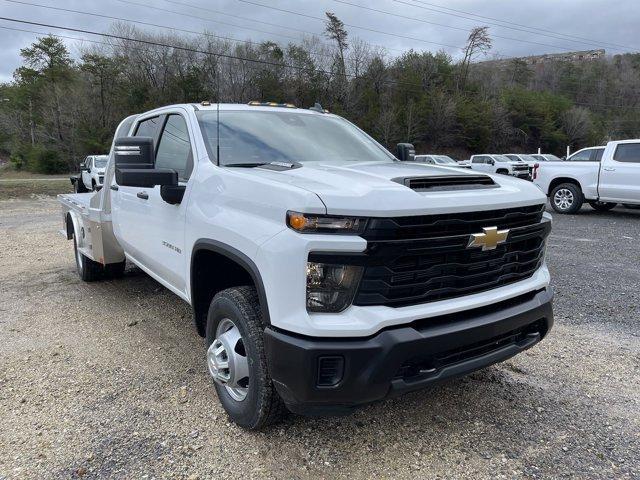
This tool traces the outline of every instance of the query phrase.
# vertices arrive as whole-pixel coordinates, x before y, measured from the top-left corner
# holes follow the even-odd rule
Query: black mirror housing
[[[178,174],[175,170],[167,169],[139,168],[128,168],[126,169],[116,168],[115,174],[116,178],[116,183],[121,186],[151,188],[157,185],[164,186],[178,186]]]
[[[153,139],[149,137],[123,137],[116,140],[114,144],[114,151],[115,167],[123,169],[153,169],[155,161],[155,156]]]
[[[407,143],[397,143],[397,153],[396,155],[399,160],[404,161],[415,161],[415,148],[413,144]]]

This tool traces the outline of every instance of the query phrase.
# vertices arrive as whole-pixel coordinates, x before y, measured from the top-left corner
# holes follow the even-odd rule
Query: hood
[[[544,203],[546,198],[539,189],[530,182],[503,175],[489,175],[472,170],[423,164],[395,162],[332,162],[316,164],[308,163],[299,168],[277,171],[261,168],[243,170],[246,174],[266,177],[273,181],[296,186],[317,194],[325,205],[328,214],[340,214],[370,216],[394,216],[427,214],[436,210],[440,213],[486,210]],[[403,179],[417,177],[464,176],[483,175],[491,177],[498,186],[494,188],[423,191],[415,191],[403,184]],[[295,210],[295,205],[287,207]]]

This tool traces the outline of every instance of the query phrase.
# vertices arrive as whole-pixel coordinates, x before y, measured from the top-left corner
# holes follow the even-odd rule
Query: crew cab
[[[444,155],[415,155],[414,161],[420,163],[425,163],[435,165],[439,165],[451,167],[470,168],[471,165],[461,164],[455,160],[448,156]]]
[[[414,162],[412,145],[401,144],[396,157],[355,125],[318,107],[307,109],[256,102],[247,105],[202,103],[167,106],[124,119],[117,129],[107,165],[104,188],[96,193],[60,195],[63,235],[74,243],[77,272],[86,282],[123,275],[126,262],[134,264],[192,306],[195,331],[206,339],[203,355],[219,399],[232,421],[251,430],[276,422],[287,410],[304,414],[341,414],[387,397],[427,387],[512,357],[542,340],[553,326],[552,297],[544,249],[551,227],[551,216],[544,211],[546,198],[533,184],[508,177]]]
[[[86,157],[84,161],[80,165],[80,173],[76,176],[71,177],[71,182],[74,186],[74,191],[77,193],[98,190],[102,188],[105,171],[108,158],[108,155],[91,155]]]
[[[598,211],[608,211],[620,203],[627,205],[640,205],[640,139],[608,142],[607,147],[589,147],[576,152],[564,161],[540,163],[533,179],[534,183],[549,197],[553,208],[558,213],[568,214],[577,213],[585,202]]]
[[[527,163],[517,160],[513,160],[504,155],[492,154],[484,154],[480,155],[472,155],[470,159],[471,169],[483,172],[494,173],[514,176],[519,178],[526,179],[530,179],[529,168]]]

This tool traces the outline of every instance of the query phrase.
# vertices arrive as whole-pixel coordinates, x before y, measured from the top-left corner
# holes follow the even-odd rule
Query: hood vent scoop
[[[428,191],[448,191],[495,188],[499,186],[495,183],[491,177],[484,175],[447,175],[445,176],[411,177],[407,178],[393,179],[398,183],[400,183],[415,191],[423,192]]]

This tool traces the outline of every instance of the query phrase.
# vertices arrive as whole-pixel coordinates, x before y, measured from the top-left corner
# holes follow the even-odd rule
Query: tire
[[[584,197],[580,187],[578,185],[571,183],[564,183],[555,187],[552,191],[550,197],[551,206],[557,213],[564,214],[574,214],[580,210],[584,201]]]
[[[268,371],[263,339],[264,326],[256,290],[252,287],[244,286],[226,289],[215,295],[208,310],[206,333],[207,355],[207,366],[214,380],[214,384],[220,401],[231,421],[246,429],[256,430],[278,422],[286,413],[286,408],[274,387]],[[234,378],[245,372],[249,375],[241,378]],[[228,367],[224,368],[225,358]]]
[[[509,174],[508,170],[503,169],[499,169],[495,172],[498,174],[506,175],[510,175]]]
[[[601,212],[605,212],[610,210],[614,208],[617,204],[617,203],[608,202],[590,201],[589,200],[589,205],[595,210]]]
[[[112,279],[123,278],[126,266],[126,260],[124,261],[105,265],[104,269],[106,277]]]
[[[90,259],[81,253],[78,248],[76,238],[76,234],[75,230],[73,235],[75,260],[78,274],[81,279],[86,282],[93,282],[102,278],[105,270],[101,264]]]
[[[77,178],[75,182],[74,183],[74,192],[77,193],[85,193],[88,191],[83,182],[81,178]]]
[[[624,207],[628,209],[640,209],[640,204],[623,204]]]
[[[97,190],[97,186],[95,180],[92,180],[92,186],[91,191],[95,191]]]

